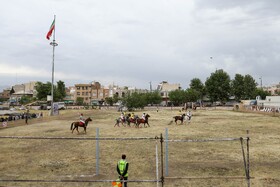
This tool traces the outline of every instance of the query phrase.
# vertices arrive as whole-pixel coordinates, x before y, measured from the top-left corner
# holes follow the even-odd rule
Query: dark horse
[[[71,130],[72,130],[72,134],[75,129],[76,129],[79,134],[78,127],[84,127],[84,131],[86,134],[86,129],[89,121],[93,121],[92,120],[90,117],[86,119],[84,125],[83,123],[79,121],[77,122],[73,122],[71,125],[70,131]],[[73,127],[74,125],[74,129]]]
[[[136,125],[138,128],[140,124],[143,123],[144,125],[144,127],[146,127],[145,124],[147,124],[150,128],[149,122],[148,124],[148,120],[150,116],[151,115],[147,114],[145,115],[145,119],[139,118],[136,119]]]
[[[182,116],[175,116],[173,117],[175,120],[176,125],[177,124],[177,120],[180,120],[182,125],[185,115],[185,114],[180,115]]]

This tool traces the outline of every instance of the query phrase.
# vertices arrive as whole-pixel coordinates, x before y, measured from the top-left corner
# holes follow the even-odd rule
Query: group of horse
[[[135,125],[133,126],[137,128],[142,127],[141,125],[142,123],[145,128],[147,123],[147,127],[151,127],[150,126],[148,121],[150,116],[149,114],[145,114],[144,118],[141,118],[137,115],[133,117],[132,117],[130,113],[126,115],[125,115],[122,117],[117,118],[114,127],[118,126],[119,128],[121,123],[124,127],[128,126],[126,127],[131,127],[131,123]]]
[[[190,114],[185,115],[187,114],[178,115],[173,117],[176,124],[177,126],[177,122],[178,120],[182,122],[181,123],[182,125],[184,121],[188,121],[190,123],[191,118],[191,114],[189,113]]]
[[[114,127],[118,126],[119,128],[121,123],[124,127],[131,127],[131,123],[135,125],[133,126],[136,128],[142,127],[141,125],[142,123],[145,128],[147,123],[147,127],[150,127],[150,125],[148,121],[150,116],[149,114],[145,114],[144,119],[136,115],[137,116],[132,117],[129,112],[129,114],[125,115],[122,117],[117,118]],[[89,122],[89,121],[93,121],[92,120],[89,116],[85,121],[85,123],[83,123],[79,121],[71,123],[70,131],[71,129],[73,134],[75,128],[78,133],[79,133],[78,127],[82,127],[84,128],[84,132],[86,133],[86,129]],[[181,114],[183,115],[178,115],[173,117],[176,124],[178,120],[182,122],[180,123],[182,124],[184,120],[190,122],[191,118],[191,115]]]

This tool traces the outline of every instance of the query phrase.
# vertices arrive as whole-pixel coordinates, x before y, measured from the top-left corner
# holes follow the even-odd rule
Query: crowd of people
[[[25,120],[25,123],[28,124],[28,120],[34,118],[39,118],[43,117],[43,113],[42,112],[40,113],[34,113],[25,112],[21,113],[14,113],[5,115],[0,117],[0,122],[2,122],[2,126],[5,127],[9,126],[8,125],[8,122],[13,121],[21,120]]]

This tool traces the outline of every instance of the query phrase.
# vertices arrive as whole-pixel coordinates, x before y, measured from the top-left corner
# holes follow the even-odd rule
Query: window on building
[[[80,95],[80,92],[77,92],[77,95]]]

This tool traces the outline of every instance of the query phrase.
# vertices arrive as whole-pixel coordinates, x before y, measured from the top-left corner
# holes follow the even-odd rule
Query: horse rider
[[[186,114],[188,122],[190,123],[192,115],[191,111],[189,110]]]
[[[145,120],[146,118],[145,119],[146,115],[144,112],[142,115],[142,119]]]
[[[79,119],[80,117],[80,123],[85,124],[85,120],[83,114],[84,113],[81,113]]]
[[[179,110],[178,115],[178,116],[182,117],[182,113],[181,110]]]
[[[135,118],[133,111],[130,117],[130,119],[134,120]]]
[[[120,118],[123,122],[124,120],[124,113],[122,112],[120,116]]]

